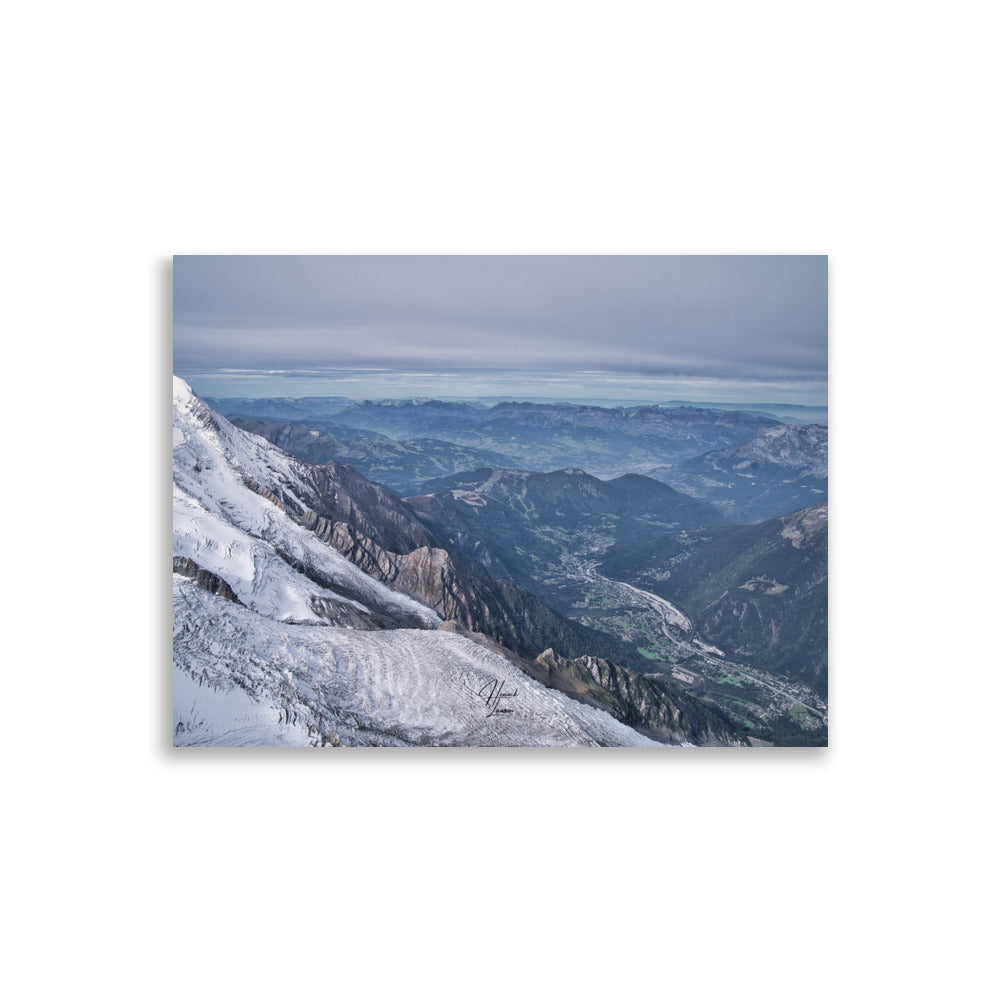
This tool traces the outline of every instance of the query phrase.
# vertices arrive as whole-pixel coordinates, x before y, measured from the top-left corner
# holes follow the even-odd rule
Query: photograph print
[[[178,256],[173,258],[173,745],[180,748],[525,747],[763,748],[827,746],[828,626],[827,257],[760,255],[480,255]]]

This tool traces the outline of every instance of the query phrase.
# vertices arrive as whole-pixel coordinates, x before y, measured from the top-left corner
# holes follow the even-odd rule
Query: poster
[[[827,260],[824,256],[513,255],[371,256],[182,256],[174,259],[173,520],[173,741],[176,747],[824,747],[827,740]]]

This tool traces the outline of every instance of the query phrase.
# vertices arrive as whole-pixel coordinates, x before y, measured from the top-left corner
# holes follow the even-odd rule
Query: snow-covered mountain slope
[[[198,399],[184,382],[174,378],[174,739],[177,746],[488,745],[565,746],[585,745],[658,746],[600,710],[578,703],[528,677],[507,659],[453,632],[437,631],[442,619],[431,609],[366,574],[313,530],[318,518],[348,523],[362,538],[367,525],[378,531],[382,542],[414,543],[416,529],[392,508],[396,500],[348,469],[313,466],[296,460],[260,438],[237,429]]]
[[[329,609],[324,615],[316,610],[342,605],[371,618],[370,628],[391,624],[435,628],[442,619],[427,607],[371,578],[289,515],[290,510],[305,511],[310,503],[318,507],[324,503],[311,476],[313,467],[302,464],[260,438],[237,429],[209,409],[182,380],[174,378],[174,474],[173,555],[187,558],[225,581],[243,603],[259,613],[278,619],[311,622],[329,620]]]
[[[574,701],[528,677],[505,658],[452,632],[403,629],[366,631],[292,624],[267,618],[174,575],[174,739],[177,746],[255,746],[348,745],[377,746],[659,746],[603,712]]]

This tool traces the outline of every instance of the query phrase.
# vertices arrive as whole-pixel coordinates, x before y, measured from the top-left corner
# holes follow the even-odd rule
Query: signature
[[[514,709],[502,707],[502,699],[514,698],[517,694],[517,688],[510,691],[504,691],[506,682],[494,680],[484,685],[477,695],[485,701],[486,706],[489,710],[487,718],[491,717],[496,714],[512,714]]]

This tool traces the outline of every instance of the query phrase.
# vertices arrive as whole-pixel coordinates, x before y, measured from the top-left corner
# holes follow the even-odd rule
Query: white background
[[[983,996],[993,981],[994,839],[995,571],[992,396],[996,326],[994,56],[986,3],[800,3],[199,3],[34,4],[7,13],[4,35],[5,523],[5,978],[15,996],[101,996],[784,997]],[[173,753],[169,748],[169,256],[175,252],[817,252],[830,254],[833,477],[831,749],[823,751],[566,752]]]

